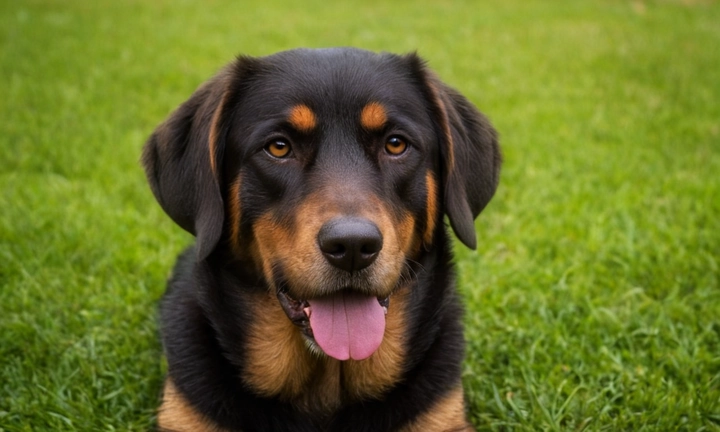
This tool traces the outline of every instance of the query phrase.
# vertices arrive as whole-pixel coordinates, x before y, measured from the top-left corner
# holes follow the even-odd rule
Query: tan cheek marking
[[[429,169],[426,175],[427,198],[426,199],[426,228],[423,236],[423,240],[426,245],[430,245],[431,244],[436,224],[437,208],[437,185],[432,173]]]
[[[385,124],[387,120],[386,110],[385,110],[384,106],[376,102],[371,102],[364,107],[361,113],[361,126],[368,130],[377,130],[382,128]]]
[[[289,248],[292,243],[292,238],[287,230],[273,222],[271,215],[265,215],[257,220],[253,228],[253,234],[254,238],[252,255],[257,266],[261,268],[266,279],[270,284],[273,280],[273,263],[281,261],[282,253],[282,249]]]
[[[386,261],[396,259],[401,263],[407,258],[413,257],[419,249],[419,240],[415,234],[416,220],[414,216],[409,212],[404,212],[398,219],[391,216],[387,219],[383,220],[383,232],[388,233],[393,232],[395,236],[388,236],[388,251],[393,254],[389,257],[385,257]],[[381,208],[380,215],[391,215],[390,211],[386,206],[381,204]]]
[[[262,217],[256,222],[253,230],[257,250],[255,254],[256,264],[262,267],[265,275],[270,281],[272,277],[272,263],[281,263],[286,276],[293,287],[293,294],[300,298],[309,298],[318,294],[317,289],[321,288],[323,275],[327,273],[328,265],[317,247],[316,235],[323,223],[333,218],[339,211],[320,194],[308,198],[297,209],[292,229],[288,227],[278,225],[270,215]]]
[[[307,105],[301,104],[292,108],[288,120],[294,128],[302,132],[310,132],[316,127],[317,123],[316,117],[314,113]]]
[[[407,325],[406,316],[409,288],[405,286],[398,290],[390,299],[390,304],[386,318],[386,327],[383,341],[377,351],[368,359],[360,361],[349,360],[343,363],[344,381],[345,386],[351,397],[357,399],[365,397],[377,398],[398,382],[401,376],[405,362]]]
[[[234,251],[238,254],[241,252],[240,239],[241,199],[240,201],[241,182],[241,176],[238,176],[230,187],[229,205],[230,233],[231,238],[230,239],[231,245]]]
[[[403,254],[407,257],[413,256],[418,252],[419,242],[418,238],[414,235],[415,229],[415,218],[410,213],[406,213],[398,225],[399,241]]]
[[[189,404],[176,388],[170,378],[167,378],[165,382],[162,404],[158,411],[158,427],[161,431],[166,430],[180,432],[222,432],[223,430],[206,419],[192,407]]]
[[[420,417],[407,427],[403,428],[401,432],[444,432],[448,431],[459,432],[468,432],[476,430],[466,421],[462,386],[460,384],[442,399],[436,402],[430,410],[422,414]]]
[[[254,319],[250,326],[246,348],[247,355],[243,373],[243,380],[260,394],[267,397],[278,396],[286,400],[297,397],[308,383],[312,371],[316,365],[318,359],[309,353],[301,334],[287,317],[273,294],[267,293],[254,298],[251,306]]]
[[[209,158],[213,174],[216,174],[217,169],[216,164],[216,154],[218,133],[219,123],[224,105],[228,96],[229,92],[225,92],[222,97],[221,102],[215,110],[213,114],[209,129],[208,144]]]

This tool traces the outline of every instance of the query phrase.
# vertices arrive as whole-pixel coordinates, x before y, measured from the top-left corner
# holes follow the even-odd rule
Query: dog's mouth
[[[306,337],[318,345],[326,355],[339,360],[361,360],[370,357],[379,347],[383,338],[385,327],[385,318],[389,305],[389,297],[382,299],[375,296],[360,293],[350,289],[343,289],[332,294],[308,300],[296,300],[283,290],[278,290],[277,295],[279,302],[289,319],[297,326]]]

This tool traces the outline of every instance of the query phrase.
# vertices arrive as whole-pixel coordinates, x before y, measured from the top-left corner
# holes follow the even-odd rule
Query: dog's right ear
[[[194,94],[165,120],[154,132],[146,143],[143,151],[142,160],[150,186],[156,198],[166,213],[181,227],[196,236],[198,260],[206,258],[217,244],[223,231],[224,215],[224,206],[220,189],[222,159],[228,127],[228,108],[237,103],[239,82],[247,64],[253,61],[248,58],[241,58],[197,89]]]

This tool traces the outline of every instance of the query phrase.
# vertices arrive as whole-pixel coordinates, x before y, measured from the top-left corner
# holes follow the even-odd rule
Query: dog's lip
[[[312,309],[308,300],[297,300],[290,296],[286,290],[277,290],[277,298],[282,308],[292,323],[299,327],[307,337],[314,339],[312,330],[309,318],[312,313]],[[384,298],[376,297],[378,302],[382,307],[385,314],[387,314],[390,300],[390,295]]]
[[[305,300],[296,300],[293,298],[286,292],[282,290],[277,290],[277,296],[279,303],[290,320],[294,324],[302,328],[309,327],[309,317],[305,310],[309,307],[309,303]]]

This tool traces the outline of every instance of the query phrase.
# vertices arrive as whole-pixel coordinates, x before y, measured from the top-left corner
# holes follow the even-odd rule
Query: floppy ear
[[[460,93],[444,84],[421,64],[424,76],[424,82],[441,134],[442,179],[444,186],[444,206],[452,227],[459,239],[469,248],[475,249],[477,245],[474,220],[489,202],[497,188],[502,159],[498,143],[497,133],[485,116],[481,113]]]
[[[197,237],[197,251],[199,260],[206,258],[217,244],[222,233],[224,218],[224,208],[219,185],[222,152],[227,128],[224,124],[224,111],[229,103],[234,67],[226,69],[197,89],[193,95],[175,111],[154,131],[143,149],[142,161],[151,188],[156,198],[166,213],[180,226]]]

